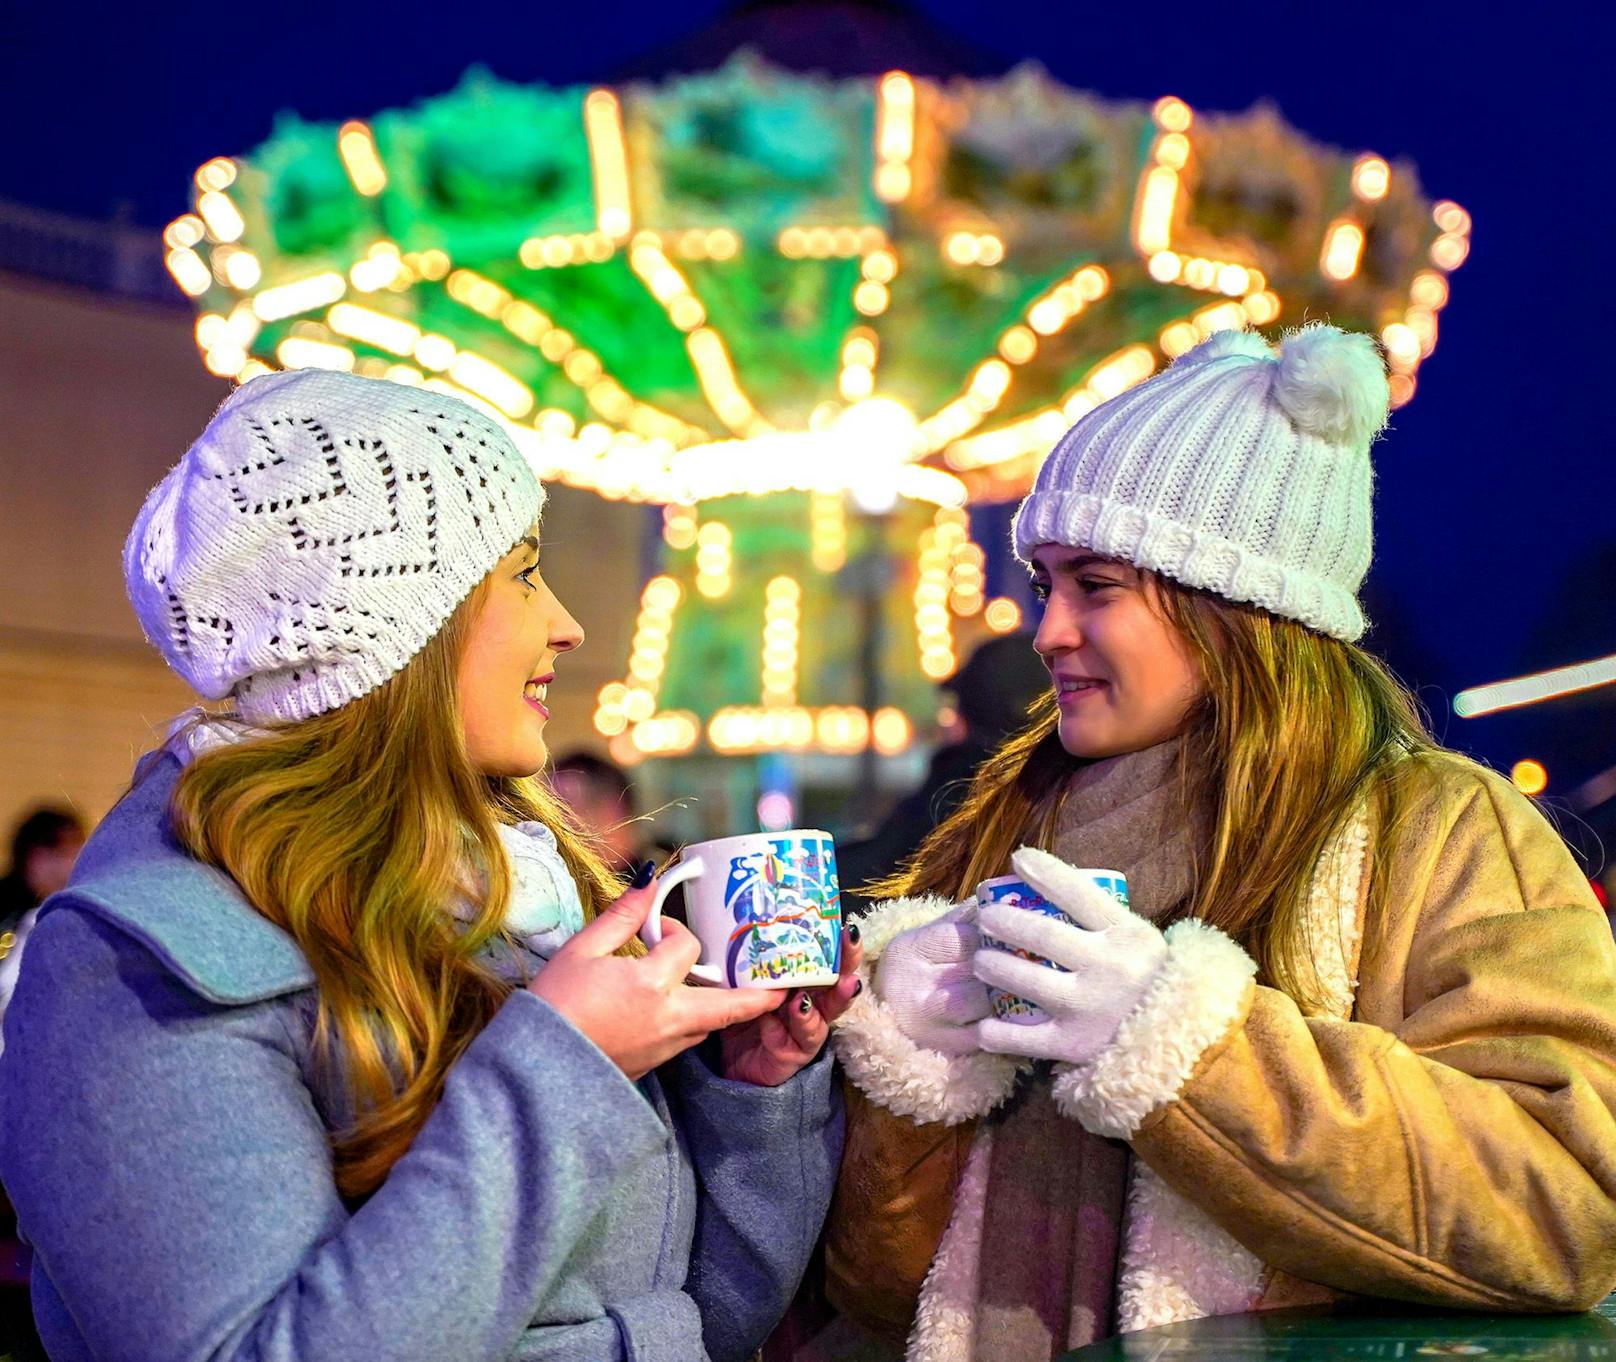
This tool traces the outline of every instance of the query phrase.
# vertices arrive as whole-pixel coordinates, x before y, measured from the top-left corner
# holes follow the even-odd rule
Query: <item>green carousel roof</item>
[[[1239,115],[1194,114],[1181,99],[1120,103],[1065,88],[1031,66],[989,80],[825,79],[786,73],[741,54],[718,72],[614,89],[518,87],[474,71],[450,94],[338,126],[285,118],[249,156],[211,160],[197,171],[194,209],[166,229],[170,272],[201,309],[195,334],[210,371],[241,380],[273,367],[332,366],[450,391],[504,419],[541,477],[664,507],[664,572],[648,584],[626,676],[602,695],[597,724],[624,757],[667,752],[901,748],[970,637],[1017,623],[1013,603],[985,600],[983,562],[962,507],[1020,497],[1055,438],[1076,418],[1220,328],[1281,326],[1318,316],[1381,335],[1398,406],[1411,398],[1471,227],[1458,204],[1426,200],[1411,167],[1315,145],[1264,106]],[[902,544],[909,566],[891,595],[886,707],[860,709],[856,651],[799,628],[835,599],[849,549],[873,533]]]

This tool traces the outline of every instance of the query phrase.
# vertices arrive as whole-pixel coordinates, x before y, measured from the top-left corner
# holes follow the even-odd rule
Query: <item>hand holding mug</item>
[[[658,945],[641,959],[613,955],[640,930],[656,899],[653,887],[633,887],[566,942],[528,985],[528,990],[548,1002],[634,1080],[699,1042],[715,1030],[752,1021],[778,1008],[786,995],[779,989],[723,990],[688,987],[684,979],[699,957],[700,943],[678,923],[668,923]]]
[[[736,835],[687,847],[679,863],[661,875],[656,906],[675,884],[685,883],[689,926],[701,944],[703,961],[691,965],[691,978],[729,992],[790,987],[786,1002],[777,1010],[727,1029],[722,1036],[723,1076],[767,1086],[783,1083],[817,1055],[828,1037],[829,1024],[845,1010],[860,986],[855,974],[861,956],[855,930],[843,934],[834,841],[818,829]],[[640,935],[655,951],[671,929],[654,909]]]
[[[1047,852],[1025,847],[1012,854],[1012,869],[1042,903],[984,903],[978,915],[985,943],[972,960],[974,972],[990,988],[1034,1009],[1031,1015],[995,1015],[977,1023],[976,1032],[982,1050],[1080,1064],[1089,1063],[1112,1042],[1122,1021],[1134,1010],[1166,961],[1166,945],[1160,929],[1128,908],[1125,888],[1104,887],[1122,878],[1115,872],[1073,868]]]
[[[875,992],[905,1035],[918,1045],[952,1057],[970,1054],[979,1050],[975,1024],[990,1014],[989,991],[974,975],[972,965],[982,941],[976,924],[977,902],[971,898],[931,922],[898,934],[888,945],[877,966],[874,980]]]
[[[847,1008],[863,986],[856,973],[863,958],[856,925],[850,925],[842,933],[841,972],[835,985],[791,991],[778,1008],[753,1020],[735,1024],[721,1031],[722,1077],[764,1086],[776,1086],[785,1082],[817,1056],[828,1038],[830,1026]]]

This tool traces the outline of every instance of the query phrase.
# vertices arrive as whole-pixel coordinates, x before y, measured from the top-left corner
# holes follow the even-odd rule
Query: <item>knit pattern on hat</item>
[[[1277,351],[1255,333],[1222,332],[1179,358],[1168,370],[1099,406],[1070,429],[1049,455],[1014,521],[1015,552],[1025,562],[1040,544],[1055,543],[1094,550],[1236,602],[1250,603],[1348,642],[1361,636],[1367,624],[1356,598],[1369,564],[1372,544],[1370,444],[1386,423],[1390,396],[1383,363],[1372,337],[1316,323],[1288,335]]]
[[[539,518],[545,492],[500,425],[463,402],[427,390],[332,371],[305,370],[262,376],[236,389],[179,463],[147,497],[124,547],[126,587],[145,634],[190,686],[210,700],[233,695],[241,717],[251,724],[304,719],[365,695],[400,670],[437,632],[457,606]]]

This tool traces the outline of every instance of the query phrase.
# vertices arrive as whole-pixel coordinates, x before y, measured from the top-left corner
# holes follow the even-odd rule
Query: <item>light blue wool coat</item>
[[[164,830],[178,762],[162,755],[90,839],[71,886],[43,908],[6,1021],[0,1068],[0,1171],[35,1254],[32,1300],[51,1358],[160,1362],[480,1362],[483,1358],[591,1362],[727,1362],[749,1356],[784,1310],[808,1259],[830,1198],[843,1132],[825,1055],[777,1089],[722,1081],[691,1051],[635,1084],[552,1007],[517,989],[451,1071],[441,1103],[378,1191],[354,1208],[335,1189],[328,1138],[347,1102],[311,1060],[312,973],[290,938],[251,909],[228,878],[185,855]]]

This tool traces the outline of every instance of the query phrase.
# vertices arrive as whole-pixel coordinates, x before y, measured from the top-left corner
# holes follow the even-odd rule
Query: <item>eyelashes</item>
[[[1110,589],[1120,589],[1125,583],[1091,577],[1082,577],[1077,579],[1078,585],[1087,596]],[[1030,588],[1033,595],[1040,603],[1047,603],[1050,597],[1052,588],[1050,582],[1034,579],[1030,583]]]

